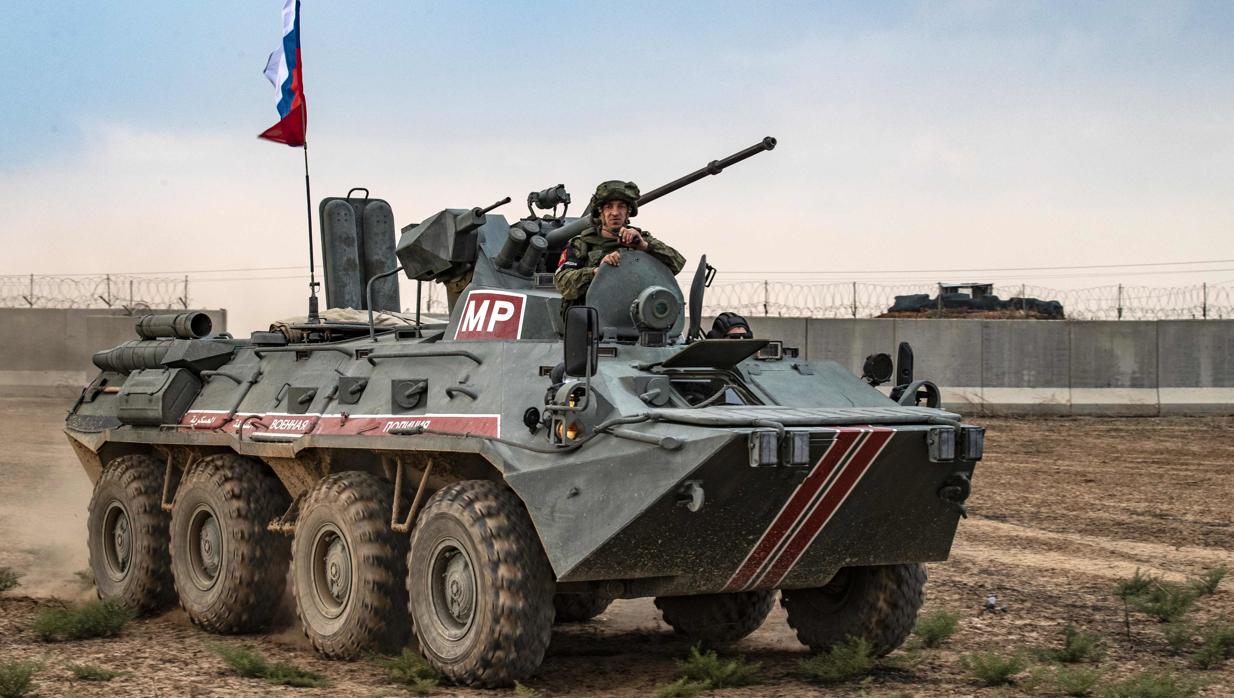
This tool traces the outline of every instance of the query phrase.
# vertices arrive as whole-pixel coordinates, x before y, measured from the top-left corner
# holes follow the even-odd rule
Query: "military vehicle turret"
[[[95,488],[88,519],[90,560],[100,595],[152,613],[177,600],[195,625],[219,633],[256,631],[269,623],[289,582],[304,631],[318,652],[333,658],[398,648],[414,635],[427,661],[457,683],[504,686],[531,675],[543,660],[553,623],[592,619],[613,600],[651,596],[673,630],[710,643],[738,641],[763,623],[778,593],[801,642],[820,651],[850,635],[866,637],[881,654],[905,640],[922,600],[926,562],[947,559],[985,433],[939,407],[937,387],[913,377],[911,350],[871,356],[864,379],[827,360],[808,361],[776,339],[701,339],[700,316],[712,269],[701,260],[687,298],[668,269],[648,254],[628,249],[616,274],[599,274],[582,304],[564,314],[551,277],[564,243],[589,224],[589,216],[566,218],[570,195],[559,185],[528,195],[529,216],[511,224],[491,208],[448,209],[404,229],[395,245],[390,207],[365,193],[322,202],[328,302],[347,304],[383,321],[297,321],[242,339],[212,331],[204,314],[144,318],[134,341],[94,355],[99,371],[67,417],[66,432]],[[389,314],[400,302],[390,277],[399,270],[420,283],[445,282],[452,300],[448,323],[431,324]],[[639,206],[776,145],[768,139],[641,197]],[[896,375],[891,399],[874,388]]]

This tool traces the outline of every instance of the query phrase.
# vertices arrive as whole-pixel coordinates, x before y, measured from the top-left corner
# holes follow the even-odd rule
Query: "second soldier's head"
[[[639,196],[639,187],[633,182],[610,180],[598,185],[590,201],[590,207],[593,224],[609,235],[615,235],[628,223],[630,218],[637,215],[637,204]]]

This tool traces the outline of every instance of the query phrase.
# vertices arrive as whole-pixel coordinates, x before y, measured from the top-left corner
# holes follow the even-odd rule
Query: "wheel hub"
[[[351,552],[346,540],[335,524],[327,523],[317,530],[314,535],[311,556],[311,568],[313,596],[318,611],[329,618],[337,618],[342,614],[349,601],[352,582],[352,567]]]
[[[216,576],[219,568],[221,547],[220,543],[221,535],[217,521],[211,516],[203,524],[200,539],[200,552],[204,570],[207,576],[212,578]]]
[[[132,535],[130,522],[126,511],[119,502],[111,502],[104,517],[104,525],[102,533],[107,571],[108,575],[116,580],[122,579],[127,573],[132,555]]]
[[[446,539],[439,542],[432,556],[430,579],[433,614],[439,631],[451,641],[457,641],[466,636],[472,625],[475,614],[477,587],[477,580],[471,560],[464,548],[455,539]]]
[[[211,588],[219,575],[222,563],[224,542],[219,522],[211,509],[202,504],[193,512],[187,534],[187,548],[189,552],[189,567],[194,584],[203,591]]]
[[[334,600],[341,603],[346,599],[350,589],[351,569],[350,557],[345,544],[340,538],[335,538],[328,546],[325,559],[329,593]]]
[[[456,553],[447,563],[445,575],[445,582],[447,594],[447,603],[450,614],[459,624],[464,624],[470,619],[474,605],[475,590],[471,568],[465,556]]]

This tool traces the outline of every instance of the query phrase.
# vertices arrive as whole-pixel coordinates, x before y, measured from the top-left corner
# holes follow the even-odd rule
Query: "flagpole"
[[[312,204],[309,165],[307,150],[306,105],[302,103],[301,107],[304,126],[304,142],[303,146],[306,200],[306,212],[308,227],[308,242],[310,261],[310,291],[308,317],[308,322],[312,324],[320,322],[318,299],[316,293],[318,285],[315,278],[315,266],[314,243],[312,224]]]

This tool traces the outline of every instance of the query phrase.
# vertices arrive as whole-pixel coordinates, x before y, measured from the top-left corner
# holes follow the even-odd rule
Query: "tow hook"
[[[939,498],[951,509],[959,513],[962,518],[967,518],[967,510],[964,504],[971,493],[971,482],[969,476],[961,471],[949,476],[937,493]]]
[[[677,505],[684,506],[689,512],[698,512],[702,507],[705,500],[705,496],[701,481],[695,480],[690,480],[684,482],[677,492]]]

